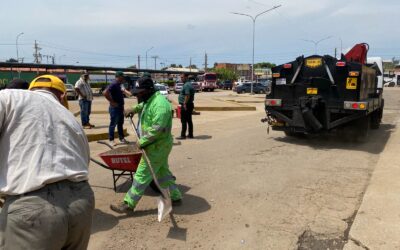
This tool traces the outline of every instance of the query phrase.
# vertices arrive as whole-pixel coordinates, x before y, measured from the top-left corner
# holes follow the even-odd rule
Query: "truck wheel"
[[[379,129],[381,121],[382,121],[383,113],[384,103],[384,99],[382,99],[381,107],[377,110],[372,113],[371,116],[371,129]]]
[[[370,116],[366,116],[366,117],[361,118],[353,125],[355,125],[353,129],[357,132],[355,134],[356,138],[355,139],[359,142],[366,142],[368,138],[371,125],[371,118]]]
[[[379,129],[381,121],[381,115],[382,111],[380,109],[375,111],[370,115],[371,123],[371,129]]]

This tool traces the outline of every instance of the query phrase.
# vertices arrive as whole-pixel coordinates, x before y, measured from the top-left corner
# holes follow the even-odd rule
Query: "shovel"
[[[142,153],[143,156],[147,164],[152,175],[153,179],[161,194],[162,195],[157,198],[158,208],[158,221],[161,222],[163,218],[167,215],[171,213],[172,209],[172,205],[169,190],[168,188],[163,188],[161,187],[155,174],[150,161],[146,153],[145,149],[141,149]],[[129,117],[129,120],[135,135],[138,141],[139,137],[137,129],[132,119],[132,117]]]

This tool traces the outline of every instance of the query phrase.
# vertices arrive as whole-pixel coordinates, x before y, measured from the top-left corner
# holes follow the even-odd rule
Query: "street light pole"
[[[146,54],[145,56],[146,58],[146,69],[148,69],[148,55],[147,57],[148,52],[154,48],[153,46],[147,50],[146,51],[145,55]]]
[[[255,27],[257,18],[263,14],[264,14],[280,7],[281,7],[281,5],[277,5],[272,8],[259,13],[257,15],[253,16],[252,16],[248,14],[235,12],[231,12],[232,14],[245,16],[250,17],[253,23],[253,31],[252,50],[252,68],[251,73],[252,71],[251,80],[252,80],[251,85],[251,94],[255,94],[253,93],[254,75],[254,63],[255,45]]]
[[[307,42],[310,42],[314,44],[315,54],[316,56],[317,52],[317,47],[319,43],[323,41],[331,38],[333,36],[330,36],[326,37],[317,41],[312,40],[300,39]]]
[[[24,32],[19,33],[16,37],[16,50],[17,58],[16,59],[18,63],[19,61],[19,56],[18,43],[18,39],[22,34],[23,36]]]

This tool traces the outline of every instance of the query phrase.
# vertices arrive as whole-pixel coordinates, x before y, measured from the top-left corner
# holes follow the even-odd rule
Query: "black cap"
[[[22,79],[15,79],[11,81],[6,87],[6,89],[22,89],[27,90],[29,87],[29,83],[26,81]]]
[[[155,90],[154,84],[152,79],[147,77],[143,77],[138,80],[138,85],[133,92],[135,94],[139,93],[146,90]]]

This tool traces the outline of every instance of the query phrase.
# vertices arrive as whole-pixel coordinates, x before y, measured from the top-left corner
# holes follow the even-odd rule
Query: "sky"
[[[259,16],[256,21],[255,34],[255,62],[269,62],[280,64],[291,61],[301,55],[307,56],[316,53],[334,55],[335,50],[344,52],[357,43],[366,42],[370,45],[369,56],[380,56],[385,59],[400,58],[400,34],[397,30],[400,19],[400,0],[383,0],[379,1],[365,0],[232,0],[150,0],[146,1],[130,0],[68,0],[14,0],[2,2],[0,13],[0,62],[17,56],[16,40],[19,33],[24,32],[18,38],[18,55],[26,62],[33,62],[33,46],[36,39],[43,55],[55,56],[55,62],[64,64],[125,67],[138,64],[138,58],[140,54],[140,68],[146,68],[146,50],[147,52],[147,68],[161,67],[172,63],[187,66],[191,62],[199,67],[204,67],[205,52],[208,56],[208,65],[212,66],[215,62],[240,63],[252,63],[252,39],[253,23],[249,17],[232,14],[236,12],[254,15],[278,5],[282,7]],[[41,63],[52,62],[44,57]],[[326,38],[315,47],[314,43]]]

